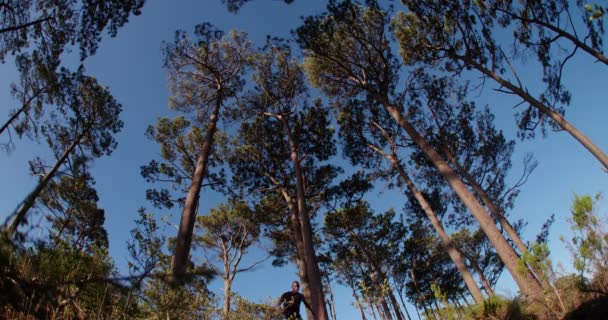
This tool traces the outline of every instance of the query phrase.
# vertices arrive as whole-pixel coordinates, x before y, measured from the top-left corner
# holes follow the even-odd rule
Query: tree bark
[[[224,300],[223,311],[222,311],[224,319],[228,319],[229,311],[230,313],[231,297],[231,284],[229,279],[224,279]]]
[[[222,97],[218,94],[215,105],[209,120],[207,133],[200,153],[197,162],[191,185],[188,192],[184,205],[182,213],[176,242],[172,259],[172,282],[179,285],[183,280],[188,261],[192,239],[195,220],[197,213],[202,184],[206,175],[209,159],[214,141],[214,136],[217,129],[217,124],[222,101]]]
[[[493,220],[487,212],[456,174],[453,170],[417,131],[403,116],[397,106],[390,104],[386,98],[380,100],[385,106],[391,115],[395,120],[407,133],[413,141],[423,152],[429,160],[437,169],[460,198],[471,213],[479,223],[481,228],[484,232],[496,250],[501,259],[511,274],[514,280],[524,295],[530,298],[540,298],[542,295],[542,288],[538,284],[532,274],[528,272],[524,275],[520,274],[517,267],[518,257],[516,253],[503,236],[496,226]]]

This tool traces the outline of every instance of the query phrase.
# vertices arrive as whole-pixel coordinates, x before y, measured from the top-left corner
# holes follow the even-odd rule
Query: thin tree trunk
[[[355,300],[355,303],[361,314],[361,319],[363,320],[367,320],[365,314],[364,310],[362,306],[359,298],[355,288],[352,285],[351,288],[353,292],[353,296]]]
[[[503,236],[496,226],[492,218],[451,168],[432,147],[403,116],[397,107],[389,103],[387,99],[383,99],[384,104],[391,115],[410,137],[420,148],[435,167],[461,199],[471,213],[479,223],[481,228],[484,232],[496,250],[501,259],[511,274],[517,285],[525,296],[533,298],[538,298],[542,296],[542,289],[529,271],[525,275],[521,275],[518,270],[518,257],[516,253]]]
[[[323,289],[321,277],[316,257],[313,241],[312,229],[310,225],[310,220],[305,202],[304,181],[303,173],[301,169],[297,146],[286,118],[280,117],[283,127],[288,138],[290,149],[290,157],[294,167],[294,172],[296,180],[296,197],[298,212],[298,216],[302,233],[302,237],[304,246],[305,258],[308,269],[308,273],[311,286],[311,307],[315,312],[317,320],[328,320],[327,310],[325,305]]]
[[[376,313],[376,309],[378,309],[374,306],[375,305],[370,303],[370,308],[372,316],[374,320],[377,320]],[[379,309],[377,312],[379,317],[383,316],[380,313]],[[383,318],[382,320],[384,320]]]
[[[407,315],[408,320],[412,320],[412,319],[406,306],[403,299],[402,293],[400,290],[398,297],[399,295],[399,299],[402,306],[405,311],[406,317]]]
[[[358,235],[353,232],[348,225],[344,225],[344,226],[352,236],[356,246],[354,251],[363,259],[367,266],[368,270],[372,270],[383,279],[385,279],[385,277],[378,265],[370,255],[369,251],[360,243]],[[387,319],[392,320],[392,316],[385,299],[387,297],[383,295],[380,297],[383,310],[386,314]],[[371,278],[372,283],[379,294],[383,293],[382,292],[381,287],[377,280],[377,276],[373,275],[369,278]],[[402,320],[398,312],[396,316],[397,316],[399,320]]]
[[[124,308],[123,311],[123,319],[128,319],[127,314],[132,297],[133,287],[132,285],[131,288],[129,290],[126,303]]]
[[[446,232],[434,211],[430,206],[423,194],[418,189],[394,154],[388,154],[379,148],[370,145],[370,147],[387,158],[397,170],[400,176],[406,183],[423,210],[425,214],[430,221],[441,240],[444,247],[460,273],[469,291],[477,303],[478,302],[482,302],[484,298],[482,293],[474,279],[465,264],[459,249]]]
[[[99,319],[100,319],[101,313],[103,309],[104,303],[105,305],[105,300],[109,286],[109,282],[107,282],[105,287],[102,298],[102,300],[99,306],[98,311],[96,318]]]
[[[27,107],[28,106],[24,105],[8,119],[5,123],[0,129],[0,135],[7,129],[10,124],[18,118],[20,114],[24,112],[27,108]]]
[[[8,234],[10,238],[16,231],[19,226],[23,221],[30,208],[34,205],[35,201],[57,172],[88,131],[88,128],[80,134],[64,152],[50,171],[46,174],[33,191],[24,199],[19,207],[12,214],[13,219],[8,228]]]
[[[29,98],[25,102],[20,109],[11,116],[3,125],[0,129],[0,135],[11,125],[13,121],[14,121],[24,112],[28,109],[31,102],[36,98],[46,91],[47,87],[42,88]]]
[[[334,298],[333,291],[329,282],[329,279],[327,279],[327,292],[329,296],[329,300],[327,303],[329,304],[330,310],[330,316],[332,320],[337,320],[335,308],[335,302]]]
[[[417,294],[417,301],[421,303],[423,307],[425,314],[429,314],[427,309],[426,306],[425,300],[426,300],[425,296],[422,294],[417,284],[417,280],[415,275],[412,269],[410,269],[410,276],[414,284],[415,289]],[[420,319],[420,315],[417,307],[416,311],[417,309],[419,319]],[[419,298],[422,297],[422,300]]]
[[[182,213],[176,242],[172,259],[172,281],[175,285],[181,283],[186,270],[192,239],[194,225],[197,212],[202,185],[206,175],[209,159],[214,141],[214,136],[217,129],[217,124],[222,101],[222,97],[218,94],[215,105],[209,120],[207,133],[200,153],[197,162],[191,185],[188,192],[184,205]]]
[[[483,273],[483,272],[479,266],[476,261],[472,261],[472,259],[469,259],[470,263],[482,282],[484,288],[488,294],[490,296],[494,296],[494,292],[489,282]]]
[[[398,302],[394,295],[394,291],[391,288],[388,294],[390,300],[393,307],[393,309],[398,320],[404,320],[404,316],[403,312],[402,312]]]
[[[553,110],[538,100],[533,97],[527,92],[501,77],[501,76],[469,58],[462,57],[458,57],[459,59],[477,69],[489,77],[495,80],[499,84],[507,88],[519,96],[531,105],[550,118],[561,128],[566,131],[580,143],[599,160],[606,170],[608,170],[608,156],[585,135],[569,122],[559,113]]]

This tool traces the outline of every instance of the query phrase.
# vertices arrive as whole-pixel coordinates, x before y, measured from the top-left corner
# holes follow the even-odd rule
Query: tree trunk
[[[176,242],[172,259],[172,282],[175,284],[180,284],[186,271],[192,239],[194,225],[197,212],[202,184],[206,175],[209,159],[214,141],[214,136],[217,129],[217,124],[222,101],[221,95],[217,95],[216,103],[209,120],[207,133],[200,153],[197,162],[191,185],[188,192],[184,205],[182,213]]]
[[[605,170],[608,170],[608,156],[585,135],[569,122],[560,114],[533,97],[521,88],[506,80],[499,75],[469,58],[458,57],[464,62],[472,66],[480,71],[484,74],[493,79],[499,84],[507,88],[519,96],[542,113],[546,115],[578,141],[594,156],[598,159],[603,166]]]
[[[376,310],[377,308],[373,305],[375,304],[370,304],[371,313],[374,320],[377,320],[376,314]],[[378,316],[382,317],[382,316],[379,310],[377,310]],[[384,320],[383,318],[382,320]]]
[[[402,311],[392,289],[392,287],[388,293],[389,299],[393,307],[393,309],[398,320],[404,320],[404,316]]]
[[[525,275],[521,275],[518,270],[518,257],[516,253],[503,236],[496,226],[493,220],[487,212],[456,174],[454,171],[416,130],[403,116],[397,107],[387,102],[387,99],[383,99],[384,104],[391,115],[397,122],[407,133],[413,141],[424,153],[429,160],[437,169],[460,198],[471,213],[479,223],[481,228],[484,232],[496,250],[501,259],[511,274],[514,280],[524,295],[531,298],[540,298],[542,295],[542,289],[530,272]]]
[[[417,284],[417,280],[414,273],[412,269],[410,269],[410,276],[414,284],[415,289],[417,294],[417,301],[422,304],[422,306],[424,310],[425,316],[429,315],[426,305],[426,300],[425,296],[421,293],[419,288]],[[419,320],[421,317],[417,307],[416,308],[418,315]],[[422,302],[420,299],[422,296]]]
[[[329,282],[329,279],[327,279],[327,292],[329,296],[329,298],[327,302],[328,305],[329,303],[330,314],[330,318],[333,320],[337,320],[335,308],[335,302],[334,298],[333,291]]]
[[[355,288],[352,285],[351,288],[353,292],[353,296],[355,300],[355,303],[361,314],[361,319],[363,320],[367,320],[365,314],[364,310],[362,306],[359,298]]]
[[[301,169],[297,146],[286,118],[280,117],[284,129],[289,141],[290,151],[290,157],[294,167],[297,206],[304,247],[305,259],[307,265],[309,278],[311,286],[311,307],[316,315],[316,320],[328,320],[327,310],[325,304],[322,282],[319,268],[317,263],[313,240],[312,230],[305,201],[304,182],[304,177]]]
[[[77,137],[56,162],[52,169],[46,174],[44,176],[33,191],[24,199],[19,207],[12,214],[13,219],[10,223],[8,230],[9,237],[11,237],[16,231],[19,226],[23,221],[30,208],[34,205],[35,201],[57,172],[88,131],[88,129],[86,129]]]
[[[510,223],[505,217],[503,212],[489,197],[485,191],[469,173],[466,169],[462,167],[455,157],[444,146],[443,151],[451,162],[455,166],[457,170],[471,186],[475,192],[481,199],[485,205],[499,222],[508,235],[514,242],[522,254],[528,251],[528,249]]]
[[[7,129],[9,125],[11,125],[13,121],[14,121],[24,112],[28,109],[31,102],[36,98],[46,91],[47,87],[42,88],[29,98],[25,102],[20,109],[16,112],[4,123],[0,129],[0,135]]]
[[[489,282],[483,273],[483,272],[479,266],[476,261],[472,261],[472,259],[469,260],[473,268],[478,275],[481,280],[484,287],[489,296],[494,296],[494,292]]]
[[[376,261],[372,257],[367,249],[361,243],[358,236],[350,229],[348,225],[344,225],[345,229],[349,232],[355,242],[355,251],[360,257],[364,259],[364,263],[366,263],[368,270],[375,271],[375,275],[372,275],[371,278],[372,283],[379,294],[382,294],[381,286],[378,282],[377,275],[379,275],[382,280],[386,278],[380,267]],[[387,319],[392,320],[392,316],[385,299],[387,297],[384,295],[380,296],[383,310],[386,314]],[[393,304],[395,314],[398,320],[403,320],[399,311],[399,308]],[[392,298],[394,299],[394,295]]]
[[[384,294],[381,286],[378,282],[377,275],[373,274],[370,277],[373,286],[375,290],[378,294],[378,298],[380,299],[380,304],[382,308],[382,310],[384,314],[384,318],[388,320],[392,320],[393,319],[390,308],[389,307]]]
[[[224,300],[223,311],[222,311],[224,319],[228,319],[229,311],[230,313],[231,295],[231,284],[230,280],[225,278],[224,281]]]
[[[434,211],[430,206],[423,194],[418,189],[394,154],[390,155],[379,149],[373,149],[384,155],[392,164],[397,170],[400,176],[406,183],[423,210],[429,220],[438,234],[444,247],[460,273],[469,291],[477,303],[483,302],[484,298],[480,289],[465,264],[459,249],[446,232]]]
[[[297,251],[296,262],[298,266],[298,273],[301,283],[302,293],[307,301],[311,302],[311,294],[310,283],[307,264],[305,260],[304,247],[300,223],[298,217],[298,213],[291,197],[285,188],[281,186],[281,190],[283,197],[287,204],[292,225],[292,230],[294,237]],[[308,308],[305,308],[308,319],[314,319],[314,317]]]
[[[407,308],[405,303],[403,299],[402,293],[403,292],[399,291],[399,298],[401,305],[403,308],[408,319],[408,320],[412,320],[412,319]]]

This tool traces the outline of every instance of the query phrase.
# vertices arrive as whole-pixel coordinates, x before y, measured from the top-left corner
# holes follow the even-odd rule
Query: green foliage
[[[444,306],[444,307],[439,310],[439,315],[440,319],[455,320],[455,315],[456,316],[454,308],[448,303],[446,294],[442,292],[441,288],[436,283],[432,283],[434,284],[431,284],[431,289],[434,295],[437,300],[442,302]]]
[[[595,4],[586,4],[584,5],[584,9],[586,10],[589,15],[589,21],[593,23],[593,20],[603,19],[606,9],[603,7],[599,5],[594,3]]]
[[[466,319],[477,320],[493,319],[508,320],[532,320],[537,319],[537,317],[527,312],[527,305],[522,301],[517,299],[511,300],[498,296],[487,298],[483,303],[475,305],[467,312]]]
[[[270,320],[281,319],[282,315],[280,309],[275,306],[273,301],[270,299],[264,302],[259,303],[253,302],[244,297],[235,294],[233,308],[225,320]]]
[[[105,248],[92,247],[87,251],[83,251],[68,241],[60,241],[52,243],[40,242],[28,248],[14,247],[9,244],[3,243],[1,253],[1,260],[9,263],[3,264],[0,285],[3,289],[0,298],[1,305],[23,315],[30,315],[40,318],[66,317],[71,318],[87,318],[99,315],[110,318],[124,303],[124,295],[121,287],[108,279],[115,275],[114,267]]]
[[[574,235],[567,242],[563,236],[561,241],[564,241],[573,255],[574,267],[576,269],[583,284],[588,285],[591,278],[595,278],[602,279],[608,271],[608,238],[602,216],[598,213],[597,202],[602,198],[599,193],[593,197],[586,195],[580,196],[575,194],[571,210],[570,227],[574,231]],[[601,292],[608,292],[608,282],[604,281],[595,282],[593,290],[597,290]]]
[[[518,270],[521,274],[525,274],[530,269],[534,271],[539,278],[543,281],[555,280],[549,278],[552,273],[552,263],[549,257],[549,251],[548,247],[546,243],[542,243],[538,244],[534,243],[529,247],[529,251],[524,253],[518,261]]]

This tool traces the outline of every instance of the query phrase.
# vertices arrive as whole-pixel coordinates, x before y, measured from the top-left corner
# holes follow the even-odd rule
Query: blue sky
[[[148,0],[141,16],[133,18],[114,38],[104,39],[97,54],[86,61],[86,70],[108,88],[124,107],[122,118],[126,126],[118,136],[119,146],[112,156],[96,160],[93,170],[100,199],[100,206],[106,210],[106,226],[110,239],[110,251],[123,273],[126,263],[126,242],[140,206],[152,207],[145,200],[146,185],[139,173],[139,168],[159,153],[159,147],[144,137],[145,129],[159,117],[177,115],[168,108],[167,76],[162,67],[162,41],[172,41],[175,30],[182,29],[190,32],[197,23],[209,22],[226,31],[232,28],[246,31],[255,45],[262,45],[266,35],[289,37],[289,31],[300,23],[299,16],[322,12],[325,1],[302,0],[286,6],[282,1],[257,0],[245,5],[237,15],[228,13],[219,0],[210,1],[192,0],[170,1]],[[521,171],[519,165],[526,153],[532,152],[540,164],[523,189],[510,216],[528,221],[524,234],[525,240],[533,240],[543,222],[553,213],[557,216],[550,239],[553,260],[570,269],[569,254],[558,238],[570,234],[566,221],[573,194],[593,194],[606,191],[608,176],[595,159],[566,133],[549,133],[548,137],[517,143],[510,180],[515,182]],[[604,151],[608,151],[607,100],[606,66],[580,56],[566,67],[566,84],[573,92],[573,101],[566,114],[566,118],[585,133]],[[46,154],[46,144],[21,140],[16,142],[16,149],[9,154],[0,153],[0,219],[2,220],[35,185],[36,179],[28,174],[27,161],[37,155]],[[274,268],[268,263],[249,273],[236,276],[235,291],[246,297],[257,301],[276,296],[289,289],[290,281],[297,278],[293,267]],[[515,138],[515,128],[512,108],[517,102],[502,94],[491,93],[492,84],[488,83],[478,105],[491,104],[491,109],[497,116],[497,124],[509,138]],[[16,104],[9,95],[9,84],[18,78],[9,62],[0,66],[0,120],[5,121],[9,112]],[[392,207],[399,211],[403,206],[403,197],[396,192],[386,191],[370,195],[369,200],[376,211],[380,212]],[[352,297],[349,289],[337,287],[335,293],[338,319],[355,319],[360,316],[351,304]],[[207,191],[200,201],[206,205],[199,211],[203,213],[223,199]],[[498,285],[498,292],[511,295],[516,292],[509,276],[503,276]],[[223,286],[217,281],[212,283],[211,289],[219,293]],[[524,70],[531,75],[540,72],[533,66]],[[176,231],[167,226],[167,234],[173,236]],[[179,212],[175,211],[173,221],[178,221]],[[599,212],[608,211],[604,205]]]

